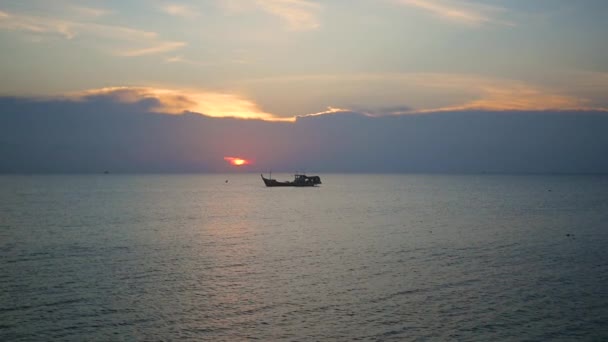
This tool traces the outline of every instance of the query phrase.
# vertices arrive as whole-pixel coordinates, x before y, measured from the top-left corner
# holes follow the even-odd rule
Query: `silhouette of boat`
[[[268,187],[308,187],[315,186],[319,184],[322,184],[319,176],[307,176],[304,174],[294,174],[294,181],[286,181],[282,182],[271,178],[271,174],[267,179],[261,174],[262,180],[263,178],[264,184]]]

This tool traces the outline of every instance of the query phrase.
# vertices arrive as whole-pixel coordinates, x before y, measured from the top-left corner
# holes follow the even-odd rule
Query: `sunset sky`
[[[458,110],[584,110],[608,108],[608,43],[607,35],[608,2],[604,0],[495,0],[477,1],[455,0],[216,0],[163,1],[149,0],[110,1],[40,0],[16,1],[0,0],[0,96],[58,97],[77,100],[90,95],[108,95],[123,103],[153,98],[158,100],[157,111],[165,113],[195,112],[217,117],[261,118],[267,120],[290,120],[297,116],[345,111],[354,111],[375,115]]]
[[[608,173],[608,23],[607,0],[200,0],[168,1],[146,0],[39,0],[0,1],[0,173],[59,172],[252,172],[309,170],[323,172]]]

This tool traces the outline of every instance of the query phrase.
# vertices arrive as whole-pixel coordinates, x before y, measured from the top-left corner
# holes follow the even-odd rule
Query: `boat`
[[[263,178],[264,184],[268,187],[310,187],[315,186],[319,184],[322,184],[319,176],[308,176],[304,174],[294,174],[294,181],[286,181],[282,182],[271,178],[271,174],[267,179],[261,174],[262,180]]]

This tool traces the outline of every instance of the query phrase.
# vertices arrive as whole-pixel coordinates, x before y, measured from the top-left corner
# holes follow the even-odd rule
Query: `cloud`
[[[84,17],[91,17],[95,18],[104,16],[109,14],[110,12],[109,10],[98,8],[79,6],[74,6],[70,7],[70,11],[71,10],[77,14]]]
[[[201,61],[187,58],[177,55],[179,56],[173,56],[165,58],[164,63],[178,63],[192,66],[201,67],[206,67],[222,65],[247,64],[250,62],[242,59],[225,59],[214,61]]]
[[[199,113],[211,117],[228,117],[242,119],[257,119],[269,121],[293,121],[295,118],[279,118],[260,109],[256,103],[237,94],[201,90],[156,88],[146,87],[110,87],[106,88],[95,89],[69,94],[63,97],[75,101],[86,101],[92,98],[102,97],[123,103],[137,103],[151,99],[154,105],[150,106],[150,111],[159,113],[180,114],[187,112]]]
[[[240,80],[239,84],[244,85],[253,90],[259,102],[263,104],[269,101],[264,97],[265,93],[276,95],[279,91],[291,95],[291,101],[306,103],[319,99],[329,99],[325,106],[356,109],[368,108],[360,111],[369,115],[404,114],[451,110],[581,110],[585,109],[606,110],[605,96],[595,87],[588,91],[587,95],[573,91],[582,87],[575,84],[571,87],[543,86],[514,80],[466,74],[440,73],[351,73],[349,74],[333,74],[299,75]],[[370,108],[388,108],[393,108],[379,112]],[[598,75],[593,85],[603,82]],[[318,94],[318,89],[322,89],[322,98]]]
[[[181,108],[195,105],[193,99],[173,93],[165,96],[157,94],[146,95],[150,90],[123,88],[93,91],[77,100],[70,98],[37,99],[0,97],[0,172],[126,172],[226,172],[232,167],[223,160],[226,155],[256,161],[255,166],[258,170],[289,171],[303,167],[320,172],[525,172],[608,173],[608,159],[604,157],[608,146],[608,113],[589,111],[505,111],[499,112],[467,111],[371,117],[359,112],[340,112],[330,109],[334,114],[301,117],[290,123],[202,116],[197,114],[165,115],[156,112],[168,103],[167,96]]]
[[[498,14],[506,11],[504,8],[470,2],[457,1],[453,0],[394,0],[399,4],[416,8],[430,13],[443,19],[458,23],[474,26],[479,26],[491,23],[496,23],[508,25],[512,25],[512,23],[499,19]]]
[[[219,0],[218,5],[225,10],[233,13],[246,12],[257,8],[265,12],[278,18],[286,24],[287,28],[293,31],[306,31],[318,29],[321,25],[318,16],[322,8],[320,4],[306,0],[254,0],[250,1],[236,0]]]
[[[57,35],[70,40],[81,37],[88,42],[96,45],[109,53],[119,56],[138,56],[162,53],[179,49],[187,44],[183,42],[161,40],[156,32],[147,31],[126,27],[74,21],[55,18],[25,15],[2,12],[0,16],[0,29],[15,31],[38,35]]]
[[[155,46],[148,47],[139,49],[135,49],[118,51],[114,54],[121,56],[132,57],[156,54],[173,51],[187,45],[185,42],[162,42]]]
[[[56,19],[22,15],[4,12],[0,12],[0,29],[12,31],[20,31],[38,34],[58,34],[67,39],[73,39],[76,35],[76,29],[82,25],[73,22]]]
[[[161,5],[160,9],[167,14],[174,16],[185,18],[194,18],[199,16],[200,14],[199,12],[189,6],[181,4],[166,4],[162,6]]]
[[[264,10],[282,19],[287,24],[290,29],[297,31],[313,30],[321,27],[317,17],[318,11],[322,8],[319,4],[303,0],[257,0],[256,3]]]
[[[493,85],[483,86],[479,89],[484,95],[480,98],[466,103],[462,105],[433,109],[428,111],[443,110],[441,111],[464,110],[561,110],[566,110],[573,109],[577,110],[586,109],[586,101],[572,96],[563,95],[548,93],[540,89],[525,85],[510,84],[502,87]]]
[[[466,89],[474,99],[462,103],[432,108],[420,108],[417,112],[449,111],[458,110],[566,110],[605,109],[600,107],[592,108],[588,105],[587,100],[555,91],[544,87],[529,84],[519,81],[479,77],[466,75],[451,75],[433,74],[419,80],[423,86],[455,90],[462,87]]]
[[[340,113],[350,113],[354,112],[350,109],[333,107],[329,106],[324,111],[302,115],[297,116],[297,118],[311,117],[327,115],[335,114]]]

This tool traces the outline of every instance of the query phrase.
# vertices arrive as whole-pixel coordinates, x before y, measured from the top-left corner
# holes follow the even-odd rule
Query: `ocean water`
[[[579,340],[595,341],[608,340],[608,176],[402,175],[321,175],[324,184],[317,188],[265,188],[258,174],[200,175],[109,175],[0,176],[0,341],[35,341],[68,340],[80,341],[187,340],[234,341],[245,340],[282,341],[552,340]],[[289,175],[274,175],[279,179],[288,179]]]

